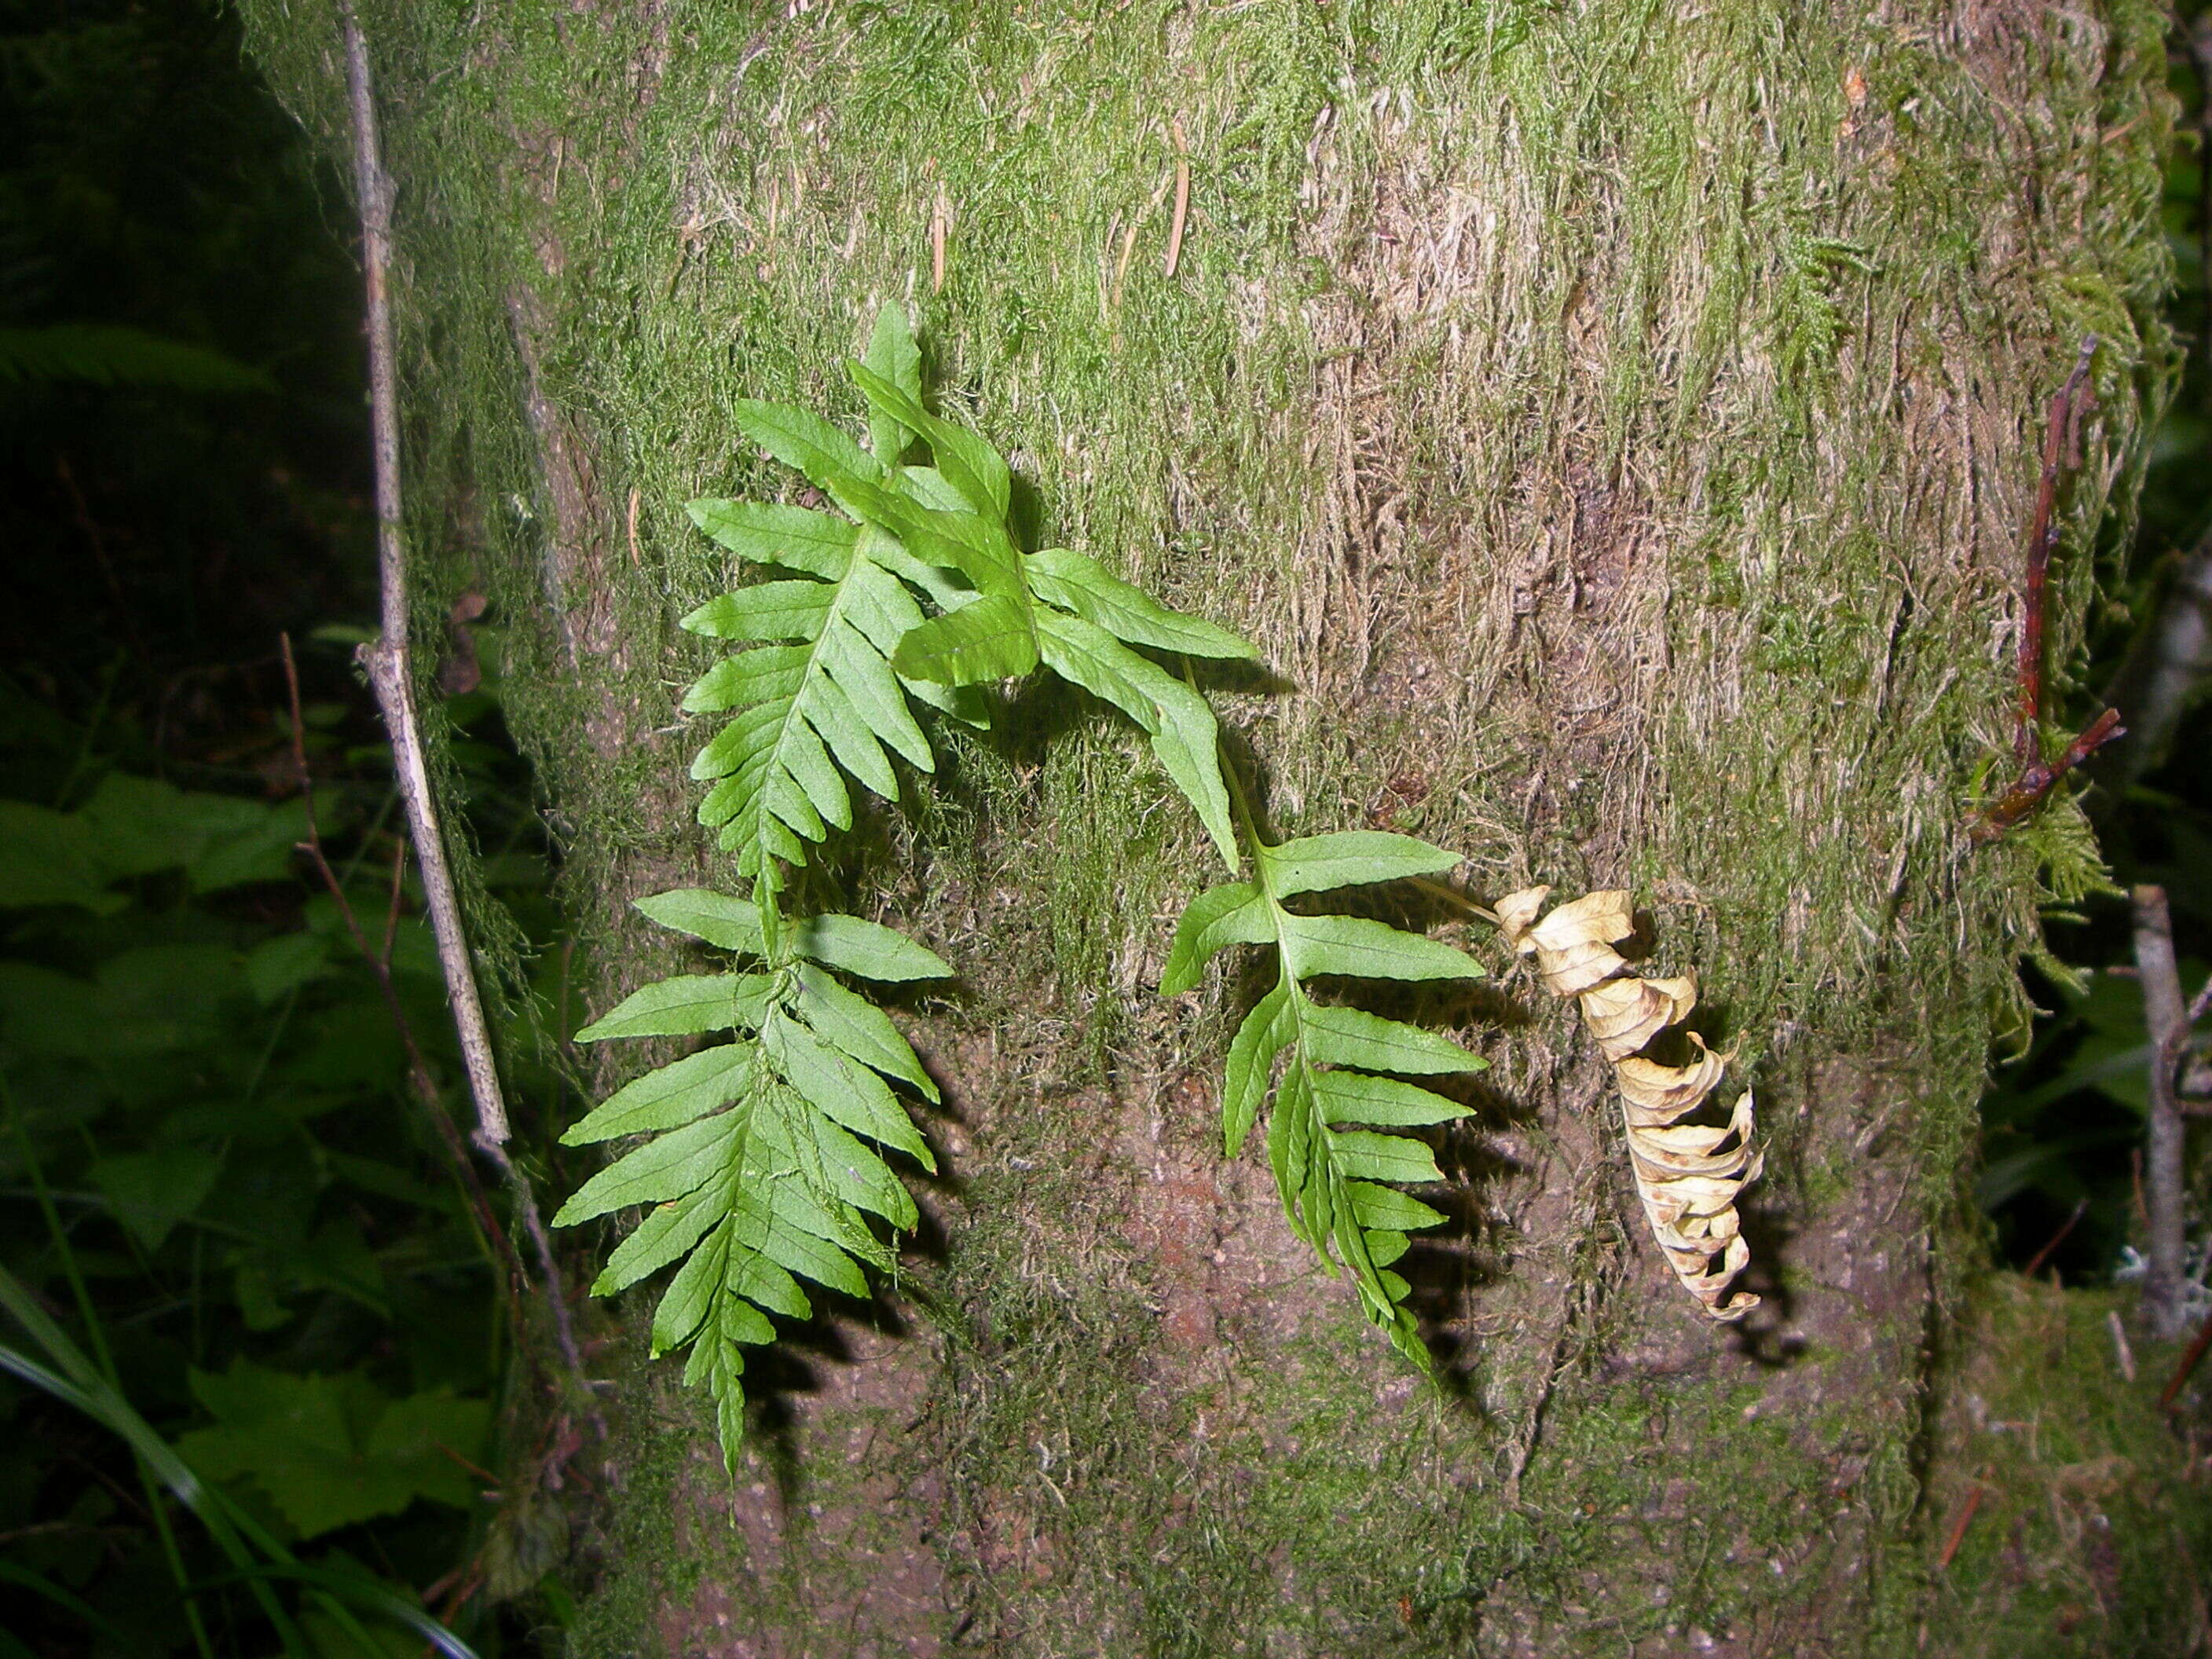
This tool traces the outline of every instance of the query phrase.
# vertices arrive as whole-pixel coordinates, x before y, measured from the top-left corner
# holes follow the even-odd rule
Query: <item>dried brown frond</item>
[[[1723,1078],[1729,1055],[1713,1053],[1695,1032],[1686,1033],[1695,1056],[1687,1065],[1669,1066],[1640,1052],[1693,1011],[1698,995],[1695,976],[1637,979],[1613,947],[1634,933],[1632,896],[1623,890],[1595,891],[1541,915],[1549,887],[1536,887],[1507,895],[1494,906],[1503,931],[1516,951],[1534,957],[1538,975],[1556,996],[1577,996],[1586,1024],[1614,1068],[1635,1182],[1654,1237],[1680,1281],[1714,1321],[1735,1322],[1759,1304],[1756,1295],[1729,1290],[1750,1260],[1735,1203],[1742,1188],[1760,1173],[1761,1158],[1752,1148],[1753,1100],[1747,1090],[1722,1123],[1685,1121],[1702,1109]]]

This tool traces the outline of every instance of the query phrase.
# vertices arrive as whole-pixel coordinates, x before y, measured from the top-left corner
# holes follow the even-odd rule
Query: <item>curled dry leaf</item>
[[[1587,1025],[1609,1061],[1619,1061],[1638,1052],[1662,1030],[1686,1018],[1695,1005],[1697,992],[1692,975],[1675,978],[1646,980],[1617,977],[1583,992],[1580,1003]]]
[[[1626,963],[1612,946],[1634,933],[1632,910],[1626,892],[1603,891],[1589,894],[1561,906],[1540,921],[1533,920],[1550,890],[1540,886],[1510,896],[1499,904],[1497,913],[1510,942],[1520,954],[1534,956],[1540,975],[1548,990],[1561,997],[1576,995],[1595,988],[1626,969]]]
[[[1614,947],[1634,933],[1632,896],[1624,890],[1595,891],[1542,915],[1550,888],[1539,886],[1505,896],[1494,907],[1506,939],[1521,954],[1533,957],[1539,977],[1556,996],[1577,996],[1586,1024],[1614,1069],[1637,1188],[1654,1236],[1681,1283],[1716,1322],[1735,1322],[1759,1305],[1759,1297],[1730,1288],[1750,1259],[1735,1203],[1742,1188],[1760,1173],[1761,1159],[1752,1147],[1753,1100],[1746,1091],[1723,1122],[1692,1121],[1722,1080],[1729,1055],[1714,1054],[1695,1033],[1686,1034],[1695,1056],[1686,1066],[1666,1066],[1640,1053],[1662,1031],[1687,1017],[1698,1000],[1695,977],[1634,978]]]

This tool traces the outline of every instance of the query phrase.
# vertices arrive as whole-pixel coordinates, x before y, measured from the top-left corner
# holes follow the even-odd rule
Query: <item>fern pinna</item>
[[[1397,1076],[1477,1073],[1488,1063],[1436,1033],[1352,1007],[1316,1000],[1311,982],[1324,978],[1411,981],[1480,978],[1481,966],[1452,946],[1374,920],[1291,908],[1285,901],[1351,886],[1435,876],[1460,862],[1456,855],[1408,836],[1354,830],[1269,844],[1252,835],[1254,878],[1216,886],[1193,902],[1180,922],[1159,989],[1170,996],[1195,987],[1212,957],[1232,944],[1273,947],[1276,981],[1246,1014],[1230,1047],[1222,1097],[1224,1157],[1235,1158],[1250,1133],[1275,1073],[1267,1143],[1271,1168],[1293,1228],[1328,1263],[1340,1262],[1355,1283],[1364,1310],[1400,1352],[1426,1370],[1430,1358],[1405,1301],[1410,1285],[1389,1267],[1408,1248],[1407,1232],[1441,1223],[1443,1215],[1395,1187],[1443,1180],[1431,1152],[1419,1139],[1346,1126],[1427,1127],[1466,1116],[1469,1109]]]
[[[761,964],[756,971],[672,978],[645,987],[578,1035],[580,1041],[732,1032],[732,1039],[647,1073],[621,1088],[563,1136],[571,1146],[656,1134],[586,1182],[556,1218],[568,1225],[637,1205],[656,1206],[615,1251],[592,1291],[611,1295],[688,1256],[657,1305],[651,1332],[654,1356],[690,1343],[685,1382],[706,1384],[715,1398],[725,1455],[732,1455],[743,1433],[742,1345],[770,1343],[775,1334],[763,1310],[805,1319],[812,1310],[799,1279],[854,1296],[867,1294],[860,1264],[888,1268],[892,1257],[866,1218],[908,1231],[918,1219],[910,1195],[870,1141],[934,1169],[933,1159],[892,1085],[936,1101],[939,1091],[883,1010],[844,987],[829,969],[879,982],[948,977],[943,960],[893,930],[848,915],[811,915],[769,939],[761,904],[701,890],[643,899],[637,907],[653,921]]]
[[[869,406],[870,448],[806,410],[744,399],[736,418],[748,438],[802,474],[837,511],[720,499],[690,503],[693,522],[739,559],[778,574],[704,604],[683,620],[688,630],[740,645],[690,689],[685,710],[730,716],[696,757],[691,774],[710,786],[698,811],[750,888],[744,898],[693,890],[641,901],[647,917],[741,958],[739,970],[648,985],[579,1035],[580,1039],[729,1034],[728,1038],[628,1084],[568,1132],[570,1145],[653,1135],[586,1184],[556,1218],[563,1225],[652,1206],[593,1286],[608,1295],[674,1266],[653,1322],[654,1353],[691,1346],[686,1378],[714,1394],[726,1455],[733,1456],[743,1431],[742,1347],[774,1340],[769,1315],[807,1317],[812,1304],[801,1282],[865,1295],[864,1267],[890,1267],[893,1234],[913,1227],[916,1211],[885,1154],[934,1168],[908,1103],[937,1099],[935,1086],[886,1014],[837,975],[878,984],[948,977],[948,965],[890,929],[845,915],[805,915],[793,905],[815,848],[854,821],[852,781],[887,801],[900,797],[899,761],[925,775],[935,767],[924,720],[939,714],[988,729],[981,684],[1046,670],[1120,709],[1138,725],[1234,873],[1243,866],[1237,824],[1206,698],[1144,652],[1250,659],[1254,647],[1214,624],[1170,611],[1079,552],[1020,550],[1010,525],[1011,471],[989,443],[923,408],[919,354],[898,309],[886,306],[853,378]],[[1291,1050],[1269,1144],[1287,1205],[1304,1237],[1350,1267],[1370,1310],[1401,1348],[1425,1364],[1390,1262],[1437,1212],[1382,1184],[1439,1178],[1419,1143],[1335,1125],[1438,1123],[1461,1109],[1383,1073],[1475,1070],[1482,1063],[1438,1036],[1310,998],[1308,977],[1455,978],[1480,971],[1459,952],[1376,923],[1286,910],[1291,896],[1448,867],[1451,856],[1401,836],[1348,835],[1255,848],[1257,878],[1206,894],[1180,931],[1168,989],[1192,981],[1214,949],[1234,940],[1277,945],[1283,979],[1247,1022],[1230,1060],[1231,1154],[1249,1127],[1278,1051]]]

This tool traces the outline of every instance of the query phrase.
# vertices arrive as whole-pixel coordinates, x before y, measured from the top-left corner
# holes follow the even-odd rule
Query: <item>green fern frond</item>
[[[569,1146],[651,1135],[593,1176],[561,1208],[554,1224],[572,1225],[632,1206],[651,1206],[593,1284],[594,1294],[611,1295],[680,1262],[653,1316],[653,1355],[690,1346],[685,1378],[713,1393],[726,1460],[743,1438],[743,1347],[774,1341],[773,1315],[804,1320],[813,1312],[805,1282],[857,1297],[868,1293],[863,1267],[889,1271],[893,1253],[871,1225],[872,1216],[899,1233],[917,1224],[914,1202],[883,1154],[895,1152],[933,1171],[934,1159],[908,1113],[901,1091],[937,1102],[939,1090],[884,1011],[849,989],[829,969],[885,982],[950,976],[948,964],[894,930],[852,916],[824,914],[781,927],[772,906],[692,889],[641,900],[637,907],[656,922],[760,963],[757,971],[679,976],[646,986],[577,1036],[580,1041],[731,1033],[731,1038],[641,1076],[617,1091],[562,1137]]]
[[[1235,944],[1274,947],[1277,980],[1245,1017],[1230,1047],[1222,1097],[1224,1157],[1238,1154],[1273,1087],[1267,1152],[1291,1224],[1330,1267],[1349,1272],[1365,1311],[1399,1351],[1426,1370],[1431,1360],[1404,1302],[1409,1285],[1389,1267],[1407,1249],[1407,1233],[1443,1221],[1441,1213],[1395,1188],[1443,1180],[1430,1149],[1417,1139],[1376,1131],[1431,1126],[1468,1115],[1468,1108],[1402,1079],[1478,1072],[1488,1063],[1430,1030],[1351,1007],[1316,1001],[1310,983],[1322,977],[1412,981],[1480,978],[1482,967],[1452,946],[1369,919],[1290,909],[1285,901],[1344,887],[1434,875],[1457,863],[1456,855],[1404,835],[1358,830],[1267,844],[1253,836],[1254,879],[1216,886],[1193,902],[1179,924],[1160,988],[1170,996],[1195,988],[1212,956]]]
[[[693,520],[738,557],[801,573],[714,600],[684,620],[693,631],[762,644],[718,665],[686,698],[686,709],[742,711],[694,763],[695,777],[721,779],[700,811],[754,875],[772,858],[803,865],[806,843],[851,822],[839,768],[889,799],[896,798],[885,745],[928,771],[929,750],[898,692],[976,718],[960,690],[1047,668],[1133,718],[1232,868],[1238,854],[1212,712],[1202,695],[1133,647],[1201,657],[1253,659],[1256,649],[1224,629],[1169,610],[1085,556],[1063,548],[1023,553],[1010,526],[1011,473],[1004,457],[978,434],[930,414],[921,404],[918,352],[896,306],[880,313],[867,359],[848,366],[870,406],[872,454],[821,416],[785,405],[740,399],[736,417],[749,438],[805,477],[848,516],[721,500],[693,502]],[[902,465],[900,459],[915,443],[927,445],[932,465]],[[928,598],[939,613],[924,621],[914,593]]]
[[[811,843],[853,823],[848,776],[887,801],[899,799],[892,753],[926,773],[934,770],[933,752],[908,704],[910,696],[981,725],[980,707],[936,684],[906,679],[890,667],[891,653],[924,620],[913,591],[947,599],[952,591],[935,572],[915,560],[866,508],[888,489],[913,432],[887,415],[872,421],[872,456],[816,416],[784,406],[747,400],[739,404],[738,424],[757,442],[815,477],[844,483],[830,492],[854,517],[748,501],[702,498],[688,506],[694,523],[742,560],[796,573],[718,597],[684,617],[682,626],[707,636],[754,645],[715,665],[686,695],[685,712],[738,712],[693,761],[692,776],[717,781],[699,806],[699,817],[738,857],[740,874],[774,878],[774,860],[804,866]],[[898,312],[884,308],[869,355],[890,383],[920,391],[920,356]]]
[[[196,392],[274,392],[276,384],[265,371],[240,362],[213,349],[161,337],[125,325],[64,324],[37,327],[0,327],[0,386],[76,383],[125,388],[159,387]]]

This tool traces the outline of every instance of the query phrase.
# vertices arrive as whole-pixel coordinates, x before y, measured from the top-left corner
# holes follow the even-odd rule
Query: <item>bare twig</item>
[[[392,188],[382,166],[367,46],[350,0],[340,0],[357,197],[363,234],[381,615],[380,637],[359,653],[389,732],[397,777],[477,1119],[474,1142],[505,1178],[538,1261],[556,1343],[579,1395],[587,1388],[556,1258],[526,1176],[507,1154],[509,1122],[423,753],[414,699],[410,652],[410,605],[404,541],[396,363],[389,292]]]
[[[2066,1218],[2022,1269],[2022,1277],[2033,1279],[2075,1228],[2087,1208],[2087,1200],[2085,1197],[2078,1200]]]
[[[2056,550],[2061,531],[2055,511],[2058,489],[2066,463],[2069,434],[2075,427],[2076,404],[2087,380],[2096,343],[2094,335],[2086,338],[2073,370],[2049,408],[2037,500],[2027,543],[2022,629],[2020,641],[2015,755],[2024,765],[2033,757],[2033,743],[2039,714],[2046,579],[2050,560]]]
[[[2195,1339],[2183,1356],[2161,1393],[2159,1402],[2161,1408],[2171,1407],[2179,1396],[2196,1367],[2203,1359],[2208,1348],[2212,1346],[2212,1318],[2207,1318],[2200,1328]]]
[[[1983,843],[1996,840],[2042,802],[2064,775],[2106,744],[2124,734],[2117,711],[2107,708],[2053,762],[2042,761],[2039,741],[2048,569],[2063,531],[2056,509],[2065,473],[2079,465],[2078,449],[2081,425],[2094,397],[2087,380],[2098,341],[2093,334],[2085,338],[2073,371],[2051,403],[2047,417],[2038,494],[2026,544],[2021,627],[2018,653],[2014,748],[2021,776],[1972,828],[1972,839]]]
[[[2167,898],[2161,887],[2145,884],[2132,890],[2135,951],[2143,992],[2146,1022],[2150,1039],[2150,1107],[2145,1158],[2147,1260],[2144,1305],[2152,1334],[2157,1340],[2176,1340],[2183,1333],[2183,1124],[2175,1094],[2174,1076],[2188,1029],[2175,958]]]

